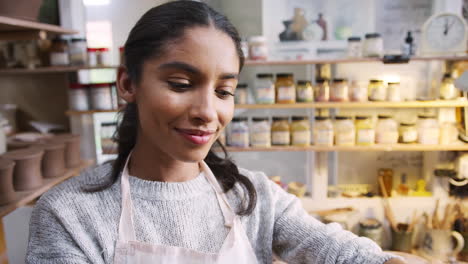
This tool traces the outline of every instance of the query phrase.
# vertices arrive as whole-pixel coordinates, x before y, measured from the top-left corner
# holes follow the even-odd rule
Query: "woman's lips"
[[[194,144],[199,145],[203,145],[209,142],[211,138],[214,133],[213,131],[207,130],[185,129],[180,129],[176,128],[175,130],[182,136],[189,141]]]

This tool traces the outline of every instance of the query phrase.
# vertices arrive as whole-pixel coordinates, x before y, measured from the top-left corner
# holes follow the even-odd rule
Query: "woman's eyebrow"
[[[164,63],[157,68],[161,70],[168,69],[177,69],[193,74],[198,74],[202,73],[195,67],[189,64],[183,62],[176,61],[172,62]]]
[[[224,73],[220,75],[219,78],[221,80],[235,79],[237,80],[239,76],[239,74],[235,73]]]

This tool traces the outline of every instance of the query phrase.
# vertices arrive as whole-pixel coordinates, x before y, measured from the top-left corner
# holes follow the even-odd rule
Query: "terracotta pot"
[[[4,158],[14,160],[16,164],[14,169],[13,178],[14,189],[17,191],[31,190],[41,186],[43,181],[42,177],[41,168],[41,162],[44,152],[43,150],[32,148],[23,149],[17,150],[4,154]]]
[[[65,163],[67,168],[74,168],[80,165],[81,161],[80,146],[80,137],[79,135],[67,134],[59,134],[54,138],[56,139],[65,142]]]
[[[44,150],[44,155],[42,159],[42,174],[44,178],[51,178],[61,176],[65,173],[65,142],[59,140],[55,140],[53,139],[36,145],[31,148],[38,148]]]
[[[13,171],[15,164],[15,162],[11,160],[2,158],[0,156],[0,205],[4,205],[9,203],[15,201],[16,197],[13,184]]]

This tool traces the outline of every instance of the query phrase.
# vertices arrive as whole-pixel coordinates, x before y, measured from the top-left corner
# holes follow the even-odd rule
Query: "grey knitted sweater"
[[[83,186],[100,182],[106,177],[110,177],[111,165],[106,164],[86,171],[79,176],[69,180],[56,187],[41,197],[34,209],[30,225],[30,236],[26,262],[35,264],[68,263],[78,264],[87,263],[112,263],[121,207],[120,180],[107,190],[94,193],[88,193],[81,191]],[[342,230],[338,224],[323,224],[307,214],[298,199],[284,191],[266,177],[263,173],[241,170],[242,174],[250,178],[258,192],[258,203],[253,213],[241,219],[259,263],[271,263],[274,253],[289,263],[371,263],[380,264],[393,257],[383,252],[368,238],[359,238],[350,232]],[[150,243],[183,247],[205,252],[215,253],[220,249],[229,229],[224,226],[224,220],[213,189],[202,173],[196,179],[180,183],[170,183],[147,181],[134,177],[129,177],[134,207],[136,236],[139,241]],[[226,194],[232,207],[238,209],[241,204],[239,198],[243,191],[239,185]]]

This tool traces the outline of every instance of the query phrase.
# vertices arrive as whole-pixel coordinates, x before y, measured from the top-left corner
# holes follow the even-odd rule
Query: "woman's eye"
[[[191,84],[189,83],[183,83],[179,82],[167,81],[167,82],[171,88],[179,90],[185,90],[191,87]]]
[[[223,99],[225,99],[230,96],[234,96],[234,94],[228,91],[220,89],[216,90],[216,92],[218,96],[219,97]]]

